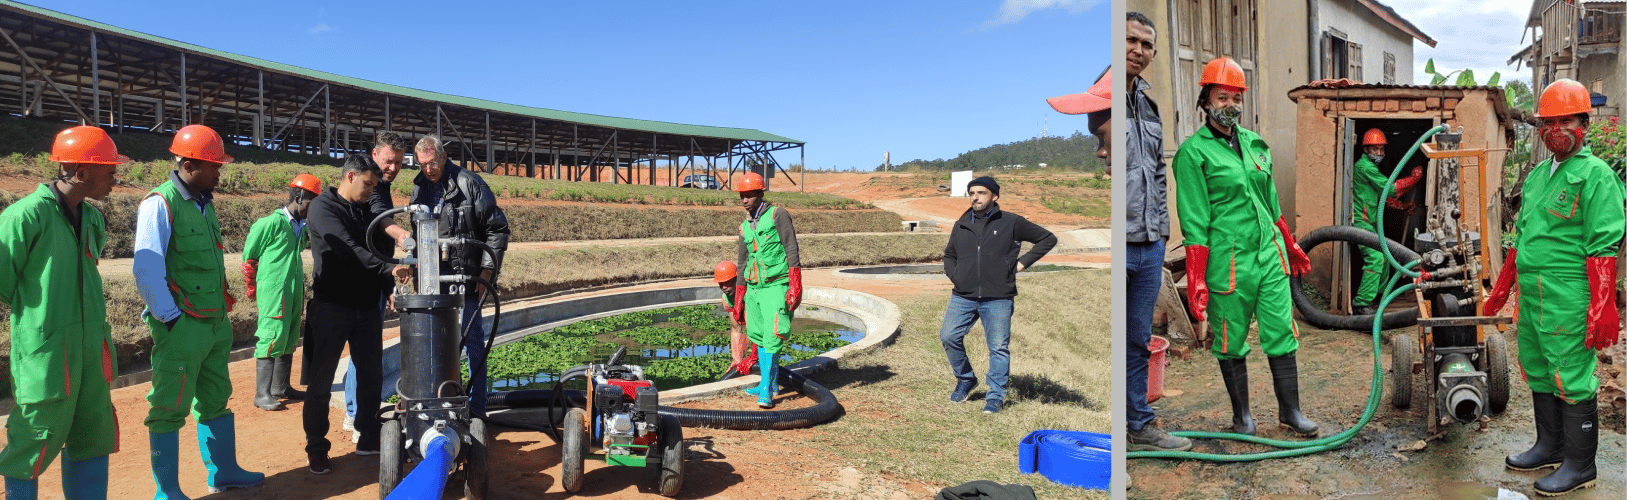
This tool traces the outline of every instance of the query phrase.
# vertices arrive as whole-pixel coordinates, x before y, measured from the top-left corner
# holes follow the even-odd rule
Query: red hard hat
[[[128,162],[128,157],[118,154],[116,146],[107,133],[98,127],[88,126],[77,126],[62,131],[56,136],[49,160],[56,163],[117,165]]]
[[[172,143],[170,152],[182,157],[223,164],[232,162],[233,158],[225,153],[222,139],[217,132],[207,126],[194,124],[186,126],[178,131]]]
[[[1240,90],[1247,90],[1245,74],[1241,66],[1229,57],[1221,57],[1208,62],[1201,73],[1199,87],[1212,84],[1233,87]]]
[[[1112,85],[1111,70],[1102,74],[1096,82],[1086,92],[1082,93],[1050,98],[1046,100],[1053,109],[1061,113],[1073,115],[1091,113],[1109,109],[1112,101],[1111,96]]]
[[[310,192],[316,195],[320,195],[321,187],[321,182],[316,176],[306,173],[302,173],[297,176],[290,182],[289,187],[300,188]]]
[[[756,173],[746,172],[737,184],[735,190],[738,192],[744,192],[756,190],[765,190],[766,188],[762,176]]]
[[[735,279],[737,275],[737,267],[735,262],[731,261],[721,261],[714,267],[714,281],[721,283]]]
[[[1374,128],[1376,129],[1371,129],[1364,133],[1362,143],[1364,145],[1384,145],[1388,143],[1385,135],[1381,130]]]
[[[1537,117],[1542,118],[1556,117],[1589,113],[1592,109],[1590,92],[1579,82],[1569,79],[1560,79],[1547,86],[1541,94],[1537,109]]]

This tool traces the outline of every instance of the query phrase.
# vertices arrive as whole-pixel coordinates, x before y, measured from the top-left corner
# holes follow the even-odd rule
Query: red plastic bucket
[[[1147,393],[1148,403],[1154,402],[1163,396],[1163,389],[1164,369],[1167,363],[1166,352],[1170,342],[1166,339],[1157,335],[1149,337],[1148,348],[1150,352],[1148,368]]]

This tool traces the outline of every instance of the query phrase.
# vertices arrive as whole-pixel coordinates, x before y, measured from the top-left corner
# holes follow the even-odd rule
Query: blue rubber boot
[[[743,392],[749,395],[756,396],[760,396],[765,386],[766,379],[760,381],[757,386],[744,390]],[[763,360],[770,359],[763,356],[767,353],[761,348],[757,348],[756,350],[758,362],[757,365],[760,371],[768,369]]]
[[[256,486],[264,482],[265,477],[263,473],[248,472],[238,466],[235,456],[235,437],[234,414],[228,414],[210,421],[197,423],[197,432],[202,460],[208,471],[207,483],[211,492],[219,492],[226,489]]]
[[[173,431],[165,433],[149,433],[151,451],[151,468],[156,487],[154,500],[191,500],[181,492],[177,477],[178,469],[178,432]]]
[[[758,398],[757,403],[760,408],[771,409],[775,405],[773,399],[776,392],[775,386],[777,381],[778,364],[772,353],[759,349],[759,361],[761,380],[756,394]]]
[[[72,460],[64,455],[62,464],[63,486],[64,499],[69,500],[106,500],[108,491],[108,456],[105,455],[81,461]]]
[[[5,477],[5,498],[9,500],[35,500],[38,498],[37,491],[37,480],[28,480]]]

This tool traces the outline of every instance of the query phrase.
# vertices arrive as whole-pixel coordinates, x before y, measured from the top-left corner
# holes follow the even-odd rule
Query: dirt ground
[[[1421,374],[1413,376],[1413,405],[1405,411],[1389,405],[1389,343],[1384,344],[1385,390],[1373,420],[1352,440],[1339,449],[1305,457],[1230,464],[1154,459],[1129,460],[1128,471],[1134,480],[1129,499],[1240,498],[1280,500],[1330,498],[1390,499],[1468,499],[1497,498],[1498,487],[1538,498],[1531,483],[1548,472],[1512,472],[1503,466],[1503,456],[1525,450],[1534,438],[1530,393],[1518,371],[1516,345],[1510,340],[1510,401],[1504,413],[1492,416],[1483,432],[1474,425],[1449,425],[1437,437],[1426,436]],[[1370,336],[1354,333],[1305,329],[1301,333],[1300,359],[1302,411],[1322,425],[1321,436],[1329,436],[1355,425],[1365,404],[1371,377]],[[1215,361],[1206,351],[1196,351],[1186,359],[1172,359],[1164,375],[1165,398],[1153,404],[1165,429],[1215,431],[1230,428],[1230,404]],[[1620,409],[1600,408],[1599,486],[1561,497],[1569,499],[1621,499],[1627,490],[1627,447]],[[1261,436],[1280,439],[1298,439],[1276,424],[1277,410],[1268,366],[1256,346],[1249,365],[1251,408]],[[1223,453],[1267,450],[1247,443],[1197,440],[1194,450]]]

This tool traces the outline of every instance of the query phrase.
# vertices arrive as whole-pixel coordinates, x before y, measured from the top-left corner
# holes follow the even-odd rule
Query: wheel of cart
[[[392,418],[384,422],[381,428],[380,445],[379,494],[381,500],[386,499],[403,478],[406,464],[404,431],[400,421]]]
[[[1410,408],[1413,393],[1412,376],[1416,370],[1415,363],[1418,357],[1419,343],[1416,335],[1404,333],[1391,338],[1392,357],[1391,370],[1391,402],[1394,407],[1400,409]]]

